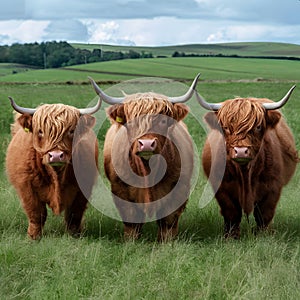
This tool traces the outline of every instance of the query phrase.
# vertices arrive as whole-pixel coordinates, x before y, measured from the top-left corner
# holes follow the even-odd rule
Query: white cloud
[[[207,37],[207,42],[212,43],[221,42],[258,41],[270,41],[279,42],[296,43],[300,43],[300,39],[299,34],[300,26],[282,26],[279,28],[276,26],[260,24],[238,24],[234,25],[230,25],[218,29]]]
[[[151,46],[196,43],[208,43],[248,41],[271,41],[295,43],[300,43],[300,25],[293,26],[289,25],[284,25],[276,26],[271,24],[242,22],[232,21],[228,22],[224,21],[217,22],[208,20],[182,19],[167,17],[162,17],[151,19],[132,19],[98,20],[94,19],[90,20],[22,21],[4,21],[0,22],[0,44],[9,44],[17,42],[37,42],[53,40],[65,40],[71,42],[81,42],[129,45]]]
[[[170,1],[152,0],[112,0],[108,1],[90,0],[51,0],[10,0],[0,9],[0,44],[18,42],[29,42],[47,40],[61,40],[96,43],[129,44],[146,45],[150,46],[193,43],[236,41],[260,41],[264,40],[296,43],[300,43],[299,29],[300,23],[300,0],[291,0],[287,2],[280,0],[254,0],[250,1],[230,0],[174,0]]]
[[[128,45],[133,43],[142,46],[171,45],[179,44],[200,43],[234,42],[245,41],[264,41],[291,42],[295,41],[300,42],[300,36],[298,39],[299,26],[281,26],[280,30],[275,26],[269,25],[238,22],[227,22],[223,21],[217,23],[213,21],[205,20],[200,21],[189,19],[184,19],[161,17],[163,18],[145,19],[118,20],[102,22],[95,20],[88,25],[91,36],[89,40],[90,43],[107,43]]]
[[[0,43],[3,44],[21,43],[28,42],[39,42],[43,41],[42,36],[46,27],[48,26],[49,22],[47,21],[36,21],[29,20],[25,21],[4,21],[0,22],[0,31],[5,38],[0,39]]]
[[[98,21],[91,21],[93,22],[88,22],[86,23],[88,28],[89,28],[89,35],[90,33],[89,43],[94,43],[115,44],[130,45],[134,45],[136,44],[132,41],[131,41],[128,35],[123,33],[120,29],[120,24],[115,21],[107,21],[103,23],[101,23]]]

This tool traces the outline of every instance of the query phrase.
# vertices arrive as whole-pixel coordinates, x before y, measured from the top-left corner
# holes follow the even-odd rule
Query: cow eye
[[[43,137],[43,132],[40,128],[38,132],[38,137],[41,138]]]
[[[74,130],[73,129],[69,131],[69,136],[72,137],[73,137],[74,133]]]
[[[160,120],[159,119],[158,126],[159,130],[166,130],[169,125],[168,122],[168,120],[164,118]]]
[[[262,130],[262,126],[260,125],[259,124],[256,128],[256,131],[260,132]]]
[[[166,119],[162,119],[159,124],[163,126],[167,125],[167,120]]]
[[[158,119],[154,121],[154,126],[160,129],[163,129],[167,127],[168,123],[166,118],[161,117],[159,118]]]
[[[229,128],[225,126],[224,128],[223,126],[223,132],[226,134],[230,134],[230,132]]]

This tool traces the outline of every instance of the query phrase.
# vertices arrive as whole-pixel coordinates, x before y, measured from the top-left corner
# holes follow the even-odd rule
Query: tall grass
[[[255,225],[252,215],[248,223],[244,217],[241,228],[243,237],[238,241],[227,241],[222,238],[223,223],[216,202],[212,201],[202,209],[199,208],[199,199],[206,182],[200,170],[200,180],[189,200],[187,207],[180,221],[180,233],[175,241],[159,245],[156,241],[156,223],[147,223],[143,229],[142,239],[134,242],[123,242],[121,222],[107,217],[90,205],[85,216],[85,228],[81,238],[75,239],[65,233],[62,217],[53,216],[50,210],[41,242],[32,242],[26,237],[27,221],[15,192],[6,179],[4,168],[4,155],[9,139],[9,125],[13,119],[7,96],[12,96],[22,105],[35,106],[42,102],[62,102],[78,106],[86,106],[94,97],[94,92],[88,85],[29,85],[9,85],[0,87],[1,114],[0,118],[1,154],[0,197],[0,299],[7,299],[300,299],[300,261],[299,188],[300,172],[299,168],[289,185],[284,189],[272,227],[273,231],[254,235],[251,228]],[[280,99],[290,87],[290,83],[283,82],[275,83],[258,82],[256,83],[200,83],[198,89],[205,98],[211,101],[221,101],[236,95],[245,96],[268,97],[274,99]],[[296,89],[291,99],[283,110],[286,118],[295,135],[298,149],[300,149],[300,126],[298,115],[300,108],[300,92]],[[200,153],[205,136],[204,132],[190,115],[186,122]],[[103,144],[104,132],[99,135],[99,144]],[[191,109],[195,103],[193,98],[190,103]]]

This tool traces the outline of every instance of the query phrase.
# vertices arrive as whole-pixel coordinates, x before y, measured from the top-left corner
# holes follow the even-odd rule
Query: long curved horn
[[[204,100],[204,98],[200,96],[196,90],[195,89],[196,98],[200,105],[204,108],[208,110],[214,111],[218,111],[221,108],[222,104],[223,103],[210,103],[205,101],[207,100]]]
[[[95,91],[99,96],[99,97],[103,99],[103,101],[107,103],[112,105],[122,103],[124,101],[125,97],[119,97],[121,98],[113,97],[109,96],[103,92],[93,79],[94,78],[89,77],[88,78],[91,82]]]
[[[93,114],[95,113],[101,108],[102,100],[103,99],[99,98],[97,103],[94,107],[82,108],[84,109],[79,109],[80,115]]]
[[[289,99],[292,93],[296,86],[297,85],[293,85],[287,93],[280,101],[271,103],[264,103],[263,106],[266,110],[273,110],[278,109],[284,106]]]
[[[14,110],[22,114],[26,114],[25,113],[32,115],[36,112],[37,109],[27,108],[22,107],[16,104],[13,98],[12,97],[8,97]],[[79,111],[81,115],[88,114],[92,114],[96,112],[100,109],[102,101],[100,98],[97,103],[94,107],[79,109]]]
[[[22,107],[16,104],[13,98],[12,97],[8,97],[14,110],[22,114],[28,114],[33,115],[36,111],[36,109]]]
[[[198,82],[198,80],[201,74],[199,72],[194,79],[194,80],[189,89],[184,95],[176,97],[168,97],[170,101],[170,102],[175,103],[182,103],[186,102],[193,96],[194,92],[195,89]]]

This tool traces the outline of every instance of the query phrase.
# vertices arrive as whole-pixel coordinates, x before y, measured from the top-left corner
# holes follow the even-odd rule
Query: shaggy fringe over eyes
[[[149,92],[151,93],[140,93],[127,96],[126,98],[124,110],[125,110],[125,114],[129,120],[131,120],[141,115],[150,114],[163,114],[172,117],[174,116],[174,110],[173,105],[166,96]]]
[[[166,115],[172,118],[174,118],[176,115],[173,104],[170,102],[166,96],[150,92],[148,93],[140,93],[128,95],[124,103],[124,112],[128,122],[137,122],[140,126],[134,126],[136,131],[133,138],[137,138],[140,137],[150,130],[152,126],[153,117],[159,114]]]
[[[54,104],[50,105],[46,104],[39,107],[33,116],[33,131],[35,139],[34,144],[35,148],[40,152],[47,152],[53,149],[59,143],[61,150],[67,150],[70,146],[66,145],[63,138],[64,134],[71,129],[75,129],[80,116],[79,110],[74,107],[66,105],[60,104]],[[38,140],[39,132],[41,130],[45,138],[43,141],[43,145],[40,147],[37,140]]]
[[[237,98],[236,99],[225,101],[222,106],[218,112],[218,118],[223,128],[226,127],[230,130],[230,132],[236,135],[241,135],[245,137],[249,131],[260,125],[264,127],[266,126],[265,117],[265,110],[261,104],[256,99],[252,98],[245,99]]]

